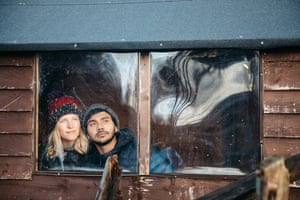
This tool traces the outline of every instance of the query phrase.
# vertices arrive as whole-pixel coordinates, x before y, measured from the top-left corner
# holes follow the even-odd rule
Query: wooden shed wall
[[[265,158],[273,155],[279,155],[287,158],[300,153],[300,49],[294,50],[280,50],[266,51],[262,53],[263,85],[263,155]],[[290,189],[289,199],[300,199],[300,188],[299,190],[300,180],[299,180],[292,183]]]
[[[34,165],[33,158],[33,126],[34,122],[33,118],[34,112],[33,108],[34,104],[34,56],[31,54],[21,54],[21,56],[17,56],[13,54],[5,54],[0,56],[0,159],[1,179],[31,179]]]
[[[34,94],[35,78],[35,59],[34,54],[26,53],[5,54],[1,52],[0,59],[0,168],[1,172],[0,191],[0,199],[94,199],[101,176],[78,176],[74,175],[50,176],[34,173],[34,151],[35,147],[34,128],[35,118],[34,114],[35,104]],[[268,51],[262,52],[262,58],[263,70],[261,76],[263,80],[263,132],[262,143],[264,148],[262,156],[281,155],[288,157],[300,152],[300,55],[300,49],[290,51],[284,49],[280,51]],[[194,199],[236,180],[226,177],[185,176],[179,177],[169,176],[165,177],[157,176],[123,176],[122,181],[124,199]],[[300,199],[300,190],[295,187],[300,182],[295,182],[290,191],[290,199]]]
[[[263,95],[264,121],[263,125],[264,141],[264,155],[265,157],[273,155],[281,155],[286,158],[300,153],[300,50],[290,51],[263,52],[263,87],[264,91]]]

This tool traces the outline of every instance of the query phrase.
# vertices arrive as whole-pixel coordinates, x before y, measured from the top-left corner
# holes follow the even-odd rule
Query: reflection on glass
[[[48,108],[51,101],[59,94],[63,94],[74,97],[79,103],[83,114],[90,105],[97,103],[105,104],[116,112],[120,120],[120,128],[127,127],[133,132],[135,137],[137,132],[137,116],[136,112],[137,108],[138,53],[113,53],[91,52],[44,52],[39,54],[39,111],[38,115],[39,119],[38,134],[39,147],[38,152],[40,161],[42,154],[46,151],[46,147],[51,128],[49,124],[50,117]],[[52,168],[52,170],[95,170],[88,167],[87,168],[71,165],[71,167],[59,166],[56,168]],[[53,110],[61,107],[61,103],[56,103]],[[52,116],[60,116],[58,115],[51,115]],[[64,98],[64,105],[66,103]]]
[[[215,167],[213,173],[217,173],[216,169],[224,168],[227,173],[236,174],[254,171],[260,158],[259,133],[259,120],[258,75],[259,65],[257,52],[253,51],[231,50],[200,50],[198,51],[189,51],[171,52],[151,53],[151,140],[153,144],[164,148],[170,146],[180,153],[183,160],[182,172],[193,173],[207,173],[208,167]]]

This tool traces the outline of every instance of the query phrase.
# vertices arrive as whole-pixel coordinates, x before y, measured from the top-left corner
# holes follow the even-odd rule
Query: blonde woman
[[[41,163],[41,170],[75,170],[85,166],[86,162],[86,155],[88,148],[88,140],[82,129],[81,125],[82,117],[82,111],[80,110],[78,101],[74,97],[68,96],[61,96],[63,97],[57,98],[50,102],[48,107],[49,117],[49,124],[50,134],[48,140],[48,144],[46,150],[42,156]]]

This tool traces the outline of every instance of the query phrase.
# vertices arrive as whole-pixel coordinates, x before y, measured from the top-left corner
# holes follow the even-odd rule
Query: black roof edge
[[[295,38],[291,39],[248,39],[226,40],[205,40],[183,41],[146,41],[138,42],[140,41],[124,42],[99,42],[65,43],[0,43],[0,51],[75,51],[82,50],[115,51],[123,52],[140,51],[166,51],[175,50],[192,49],[215,48],[229,48],[252,49],[266,49],[281,48],[296,47],[300,47],[300,38]]]

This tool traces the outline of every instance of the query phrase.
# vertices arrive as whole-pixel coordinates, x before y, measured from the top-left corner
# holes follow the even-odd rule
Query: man
[[[88,161],[91,165],[91,167],[104,168],[106,160],[109,156],[116,154],[118,155],[118,160],[119,164],[123,169],[124,171],[137,172],[138,161],[137,154],[137,144],[134,136],[128,128],[119,129],[119,119],[116,113],[110,107],[100,104],[93,104],[87,110],[84,117],[83,124],[90,141],[90,148],[88,154]],[[159,173],[172,172],[177,167],[181,166],[182,162],[181,158],[176,151],[169,148],[163,151],[161,151],[152,146],[151,151],[150,171],[153,173]]]

